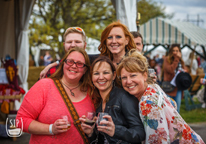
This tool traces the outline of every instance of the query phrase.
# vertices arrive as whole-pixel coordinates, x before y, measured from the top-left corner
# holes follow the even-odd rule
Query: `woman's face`
[[[125,47],[128,43],[129,42],[129,38],[125,37],[125,35],[123,29],[120,27],[116,27],[112,28],[112,29],[109,34],[106,41],[107,48],[109,49],[112,54],[117,54],[121,55],[121,56],[125,54]]]
[[[82,67],[81,69],[80,67],[77,67],[77,64],[74,64],[77,63],[77,62],[81,64],[85,64],[85,59],[84,56],[81,53],[79,53],[80,52],[75,51],[69,54],[67,58],[68,61],[70,61],[70,64],[66,64],[66,62],[64,62],[63,71],[64,72],[63,78],[66,78],[66,80],[72,80],[73,82],[76,82],[79,81],[85,72],[86,72],[86,67]],[[71,62],[74,61],[75,63]],[[73,63],[73,66],[72,63]]]
[[[172,53],[173,51],[173,55],[176,56],[178,56],[176,55],[180,52],[178,47],[174,47]]]
[[[121,79],[123,88],[132,95],[133,95],[138,98],[141,97],[145,90],[145,87],[147,78],[147,74],[146,72],[143,74],[139,72],[129,72],[125,70],[127,69],[123,68],[121,71]]]
[[[107,92],[111,90],[112,88],[114,78],[115,80],[116,73],[114,72],[113,74],[112,71],[111,66],[106,62],[102,62],[100,66],[100,62],[97,62],[94,66],[92,76],[92,81],[96,88],[99,90],[100,94],[103,92]]]

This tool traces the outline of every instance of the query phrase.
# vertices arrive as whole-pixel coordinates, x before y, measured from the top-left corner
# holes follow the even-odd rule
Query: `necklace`
[[[71,91],[79,87],[80,84],[77,84],[79,85],[71,89],[64,83],[62,82],[64,86],[66,86],[70,91],[71,95],[75,97],[75,94]]]

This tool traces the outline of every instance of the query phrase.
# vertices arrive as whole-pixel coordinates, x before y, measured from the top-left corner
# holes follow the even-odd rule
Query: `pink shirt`
[[[67,132],[55,135],[55,137],[51,135],[38,135],[32,134],[31,136],[30,143],[64,143],[75,143],[82,144],[84,143],[82,138],[75,126],[74,126],[72,118],[68,109],[61,96],[52,79],[48,78],[46,78],[37,82],[29,91],[26,95],[19,110],[16,118],[18,119],[22,118],[23,120],[23,130],[24,132],[28,132],[28,128],[31,122],[34,120],[47,124],[52,124],[63,115],[69,115],[70,117],[71,123],[71,127]],[[82,101],[78,102],[73,102],[73,104],[80,117],[83,115],[85,115],[87,111],[89,111],[94,110],[94,106],[88,94],[87,95]]]

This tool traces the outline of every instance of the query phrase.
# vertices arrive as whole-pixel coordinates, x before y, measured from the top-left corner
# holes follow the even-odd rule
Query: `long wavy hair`
[[[94,67],[99,61],[100,63],[98,69],[102,64],[104,62],[105,62],[109,64],[113,74],[114,74],[114,73],[116,70],[114,65],[110,59],[106,56],[100,56],[92,63],[91,68],[91,74],[90,72],[91,78],[92,78]],[[92,100],[95,106],[96,109],[100,104],[102,100],[102,99],[100,95],[99,91],[93,84],[93,89]],[[106,98],[106,102],[109,98],[109,93]]]
[[[100,50],[101,55],[106,56],[108,56],[112,61],[113,59],[113,55],[107,47],[106,41],[110,32],[114,27],[118,27],[122,28],[123,31],[125,35],[125,37],[129,38],[129,40],[128,44],[125,48],[125,51],[129,51],[131,49],[135,49],[136,47],[135,42],[134,42],[132,34],[131,34],[126,26],[119,21],[115,21],[117,22],[113,22],[107,26],[104,30],[101,35],[101,42],[98,48],[99,52]]]
[[[91,97],[92,88],[93,88],[91,81],[90,74],[90,70],[89,65],[90,67],[90,61],[88,56],[86,52],[83,48],[76,47],[71,49],[64,55],[64,56],[61,62],[59,67],[54,74],[50,76],[50,78],[54,78],[61,79],[62,78],[64,74],[63,69],[63,67],[65,63],[65,61],[70,54],[75,51],[79,52],[80,53],[84,56],[85,60],[85,64],[87,65],[86,68],[87,69],[85,73],[80,80],[80,90],[84,92],[88,90],[90,91],[88,91]]]
[[[172,44],[169,50],[168,55],[168,61],[171,65],[172,64],[174,60],[173,49],[176,47],[178,47],[179,51],[181,52],[180,44]],[[182,58],[180,60],[182,66],[184,66],[184,62]]]

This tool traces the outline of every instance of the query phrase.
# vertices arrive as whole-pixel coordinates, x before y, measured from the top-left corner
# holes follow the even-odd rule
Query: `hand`
[[[40,79],[46,78],[45,77],[47,73],[50,68],[51,67],[47,66],[40,72]]]
[[[205,82],[204,78],[201,78],[200,81],[201,84],[205,84]]]
[[[115,132],[115,125],[113,121],[111,116],[110,115],[106,115],[102,117],[105,118],[109,121],[101,121],[100,124],[103,125],[103,124],[107,126],[97,126],[98,131],[104,132],[105,133],[112,137],[113,137],[113,136]]]
[[[93,130],[95,126],[95,124],[92,126],[85,124],[86,118],[86,116],[84,115],[80,118],[78,119],[82,122],[81,127],[85,134],[87,134],[88,137],[91,137],[93,133]],[[94,119],[96,122],[96,117]]]
[[[182,55],[181,52],[178,52],[177,55],[178,58],[180,59]]]
[[[67,123],[69,123],[64,119],[59,119],[55,121],[52,127],[52,132],[55,134],[57,134],[65,132],[69,129],[66,128],[68,127]]]

